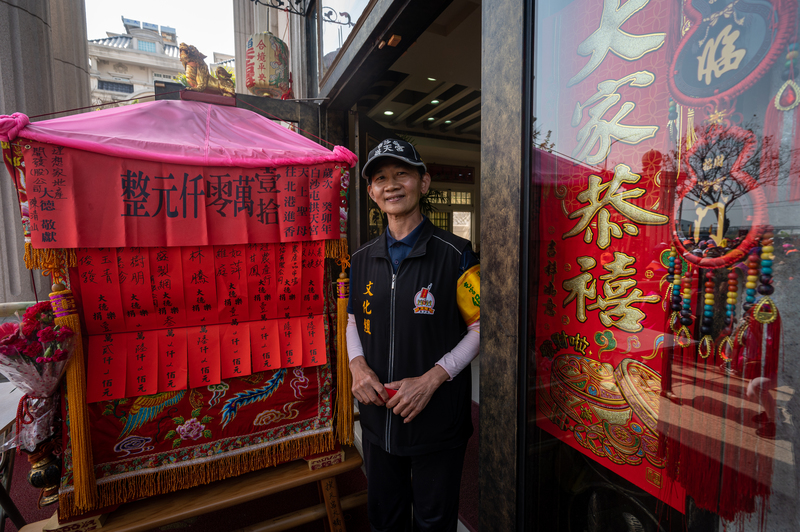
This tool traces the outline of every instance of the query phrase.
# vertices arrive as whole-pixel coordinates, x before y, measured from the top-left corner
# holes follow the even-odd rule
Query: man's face
[[[431,180],[430,175],[426,172],[421,178],[418,168],[394,159],[388,158],[380,163],[372,175],[371,182],[368,186],[368,193],[382,211],[388,215],[400,216],[409,215],[419,210],[419,201],[422,195],[428,192]]]

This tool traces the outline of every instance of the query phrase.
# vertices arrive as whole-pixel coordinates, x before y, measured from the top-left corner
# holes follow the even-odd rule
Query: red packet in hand
[[[398,391],[398,390],[391,389],[387,388],[384,385],[384,388],[388,395],[389,395],[389,399],[393,398],[394,396]]]

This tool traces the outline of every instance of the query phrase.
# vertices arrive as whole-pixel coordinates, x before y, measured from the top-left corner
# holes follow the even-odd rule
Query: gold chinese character
[[[570,238],[584,231],[584,242],[590,244],[595,237],[589,224],[597,215],[597,246],[604,250],[611,244],[611,237],[622,238],[624,232],[632,236],[638,235],[639,230],[637,226],[629,223],[623,223],[621,228],[617,223],[610,221],[610,213],[607,207],[613,207],[617,212],[631,221],[645,225],[664,225],[670,220],[667,216],[646,210],[629,202],[630,199],[641,197],[646,191],[642,188],[624,189],[620,192],[621,185],[638,183],[641,176],[632,172],[629,166],[622,164],[615,166],[615,174],[610,182],[603,184],[600,176],[594,175],[589,176],[588,188],[576,196],[579,202],[589,204],[569,214],[570,219],[581,218],[569,232],[563,234],[563,238]]]
[[[600,309],[599,319],[604,326],[609,327],[613,326],[627,332],[640,332],[643,328],[640,322],[646,317],[645,313],[637,308],[630,306],[636,303],[657,303],[660,299],[659,295],[642,296],[643,292],[636,287],[636,279],[621,279],[635,274],[637,270],[628,267],[635,263],[635,259],[623,253],[615,252],[615,260],[603,266],[609,273],[601,276],[600,279],[604,281],[603,290],[605,298],[597,296],[597,302],[587,306],[588,310]],[[635,288],[629,295],[625,295],[631,288]]]
[[[373,294],[371,291],[372,285],[373,287],[373,282],[369,281],[366,286],[366,292],[363,294],[366,295],[373,296]]]
[[[610,51],[621,58],[631,61],[639,59],[648,53],[656,50],[663,45],[665,38],[665,33],[656,33],[641,35],[633,35],[621,30],[621,26],[631,17],[647,5],[650,0],[628,0],[624,5],[620,7],[621,0],[605,0],[603,10],[600,27],[578,46],[577,53],[584,57],[591,55],[589,62],[568,82],[567,87],[575,85],[584,79],[600,65]]]
[[[368,315],[372,313],[371,309],[370,311],[369,308],[370,302],[368,301],[364,301],[363,304],[363,308],[364,314],[366,314]]]
[[[720,195],[720,201],[707,206],[698,206],[695,211],[698,216],[694,223],[694,237],[696,242],[700,240],[700,235],[702,226],[702,222],[709,210],[717,210],[717,225],[715,233],[712,235],[713,223],[709,226],[709,237],[719,246],[724,238],[724,226],[726,205],[729,198]],[[694,205],[698,205],[697,201]]]
[[[365,319],[364,322],[364,332],[371,335],[370,324],[371,326],[370,321],[369,319]]]
[[[545,309],[544,313],[548,316],[553,317],[555,316],[555,305],[552,299],[548,298],[545,304],[544,303]]]
[[[709,39],[706,43],[702,53],[698,58],[698,72],[697,77],[698,81],[704,81],[706,85],[710,85],[712,78],[712,73],[716,79],[726,72],[738,69],[741,62],[747,53],[745,49],[736,49],[735,42],[738,38],[740,34],[738,30],[731,32],[732,25],[728,24],[718,35],[715,39]],[[717,59],[717,50],[720,43],[724,44],[720,51],[720,57]]]
[[[564,308],[575,299],[577,306],[576,317],[581,322],[585,322],[587,318],[586,313],[586,299],[595,299],[596,295],[596,281],[588,271],[595,267],[596,261],[591,257],[587,256],[577,257],[582,273],[575,277],[566,280],[562,282],[562,287],[571,293],[563,300],[562,307]]]
[[[655,75],[647,71],[640,71],[628,75],[618,80],[607,80],[600,82],[597,86],[598,91],[582,104],[576,103],[571,122],[572,127],[578,127],[582,121],[584,110],[593,107],[588,111],[589,119],[576,136],[577,143],[571,155],[579,160],[594,164],[602,162],[609,154],[613,138],[621,142],[633,145],[656,135],[659,126],[632,126],[620,122],[637,107],[633,102],[625,102],[611,120],[602,120],[606,113],[621,100],[621,96],[615,91],[627,84],[638,88],[650,86],[655,80]],[[599,144],[595,152],[595,146]]]

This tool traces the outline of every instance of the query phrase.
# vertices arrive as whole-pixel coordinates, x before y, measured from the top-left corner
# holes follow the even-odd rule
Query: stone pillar
[[[31,117],[59,110],[86,106],[89,102],[89,82],[87,70],[87,43],[84,2],[80,0],[7,0],[0,3],[0,114],[24,113]],[[19,206],[13,181],[3,165],[0,165],[0,302],[30,301],[35,299],[35,292],[46,298],[50,290],[49,280],[35,272],[33,286],[30,273],[23,263],[24,244],[21,229]],[[34,121],[52,118],[57,115],[50,115],[30,119]]]
[[[269,15],[269,7],[254,3],[250,0],[233,0],[235,52],[235,70],[236,84],[235,89],[237,94],[250,94],[245,85],[246,58],[247,42],[252,34],[258,32],[268,31]]]
[[[91,89],[88,60],[88,45],[85,6],[83,0],[50,0],[51,26],[51,39],[54,107],[55,111],[80,108],[89,106]],[[58,114],[47,118],[53,118],[66,115]]]
[[[479,451],[480,530],[523,530],[522,513],[518,498],[519,481],[524,473],[524,462],[518,444],[526,427],[519,416],[521,388],[520,362],[525,354],[520,352],[520,339],[525,337],[525,323],[520,313],[521,304],[527,304],[520,295],[521,255],[521,233],[523,208],[522,181],[531,177],[524,175],[523,129],[524,89],[521,65],[525,65],[524,26],[525,1],[521,0],[483,0],[482,5],[482,65],[481,177],[480,181],[481,211],[480,229],[481,233],[482,305],[480,345],[480,434]]]

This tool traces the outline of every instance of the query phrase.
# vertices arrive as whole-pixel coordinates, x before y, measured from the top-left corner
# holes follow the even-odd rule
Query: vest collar
[[[425,217],[420,235],[416,243],[410,252],[407,258],[425,255],[428,242],[433,234],[435,227],[429,219]],[[387,230],[380,236],[376,245],[372,246],[370,253],[370,258],[377,258],[384,257],[390,260],[388,252],[387,237]]]

